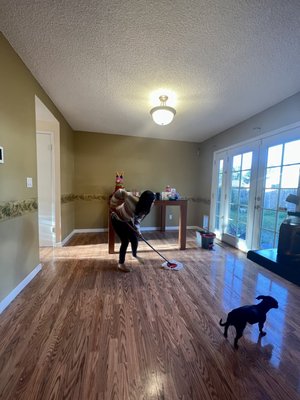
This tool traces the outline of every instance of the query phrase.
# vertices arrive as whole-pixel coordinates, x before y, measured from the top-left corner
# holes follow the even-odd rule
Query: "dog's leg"
[[[236,326],[236,336],[234,340],[234,345],[235,349],[238,349],[238,340],[243,336],[243,332],[246,326],[246,324],[244,325]]]
[[[224,337],[227,338],[228,334],[228,332],[229,324],[226,323],[224,330]]]
[[[260,336],[265,336],[266,334],[267,333],[263,331],[264,322],[259,322],[259,326]]]

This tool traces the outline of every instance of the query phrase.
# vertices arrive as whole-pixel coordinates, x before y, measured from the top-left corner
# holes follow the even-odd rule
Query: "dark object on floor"
[[[209,231],[203,228],[201,228],[197,231],[200,233],[201,237],[201,244],[202,248],[212,250],[214,245],[214,240],[216,236],[215,233]]]
[[[263,300],[259,304],[255,305],[246,305],[235,309],[228,313],[227,321],[223,323],[221,318],[220,323],[221,326],[225,326],[224,335],[227,339],[227,332],[230,325],[234,326],[236,330],[236,336],[234,340],[234,346],[237,350],[238,346],[238,341],[242,336],[247,323],[253,324],[258,323],[259,327],[260,335],[264,337],[267,333],[263,331],[263,327],[266,320],[266,315],[269,310],[273,308],[278,308],[278,304],[277,300],[270,296],[259,295],[256,299],[259,300]]]
[[[282,223],[280,227],[278,246],[278,253],[277,257],[279,261],[285,261],[286,259],[297,260],[300,262],[300,212],[288,212],[288,216]]]
[[[201,234],[202,240],[202,248],[212,250],[214,245],[214,238],[217,236],[213,233],[209,233],[211,232],[207,233],[203,233]]]
[[[247,258],[251,260],[269,270],[284,278],[288,281],[300,286],[300,261],[291,259],[287,257],[283,260],[278,258],[277,251],[276,247],[272,249],[254,250],[247,251]]]

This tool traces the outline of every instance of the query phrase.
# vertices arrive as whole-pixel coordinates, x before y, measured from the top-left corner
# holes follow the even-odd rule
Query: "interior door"
[[[53,246],[54,242],[54,237],[53,228],[55,219],[54,216],[54,196],[52,166],[52,137],[51,133],[36,133],[37,153],[37,162],[38,194],[38,209],[39,231],[39,246]]]

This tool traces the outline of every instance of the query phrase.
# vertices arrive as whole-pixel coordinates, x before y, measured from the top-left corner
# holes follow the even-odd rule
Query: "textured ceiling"
[[[27,66],[63,114],[74,130],[79,130],[176,140],[201,141],[230,127],[296,93],[300,90],[300,0],[294,0],[138,0],[39,0],[0,0],[0,22],[1,30]],[[167,104],[175,107],[177,111],[174,121],[168,126],[159,127],[153,123],[149,112],[152,106],[151,95],[163,88],[159,94],[171,93],[176,97]]]

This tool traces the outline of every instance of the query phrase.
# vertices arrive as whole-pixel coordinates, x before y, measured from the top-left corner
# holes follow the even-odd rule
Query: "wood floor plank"
[[[95,400],[150,400],[154,399],[187,400],[225,399],[234,400],[300,399],[300,288],[247,259],[244,254],[225,245],[216,245],[213,252],[196,247],[195,231],[188,231],[186,251],[177,250],[177,232],[145,232],[146,239],[169,259],[176,259],[184,264],[184,269],[177,271],[164,270],[161,266],[163,260],[142,241],[139,246],[140,263],[128,253],[127,262],[132,269],[131,273],[123,273],[117,270],[117,254],[107,255],[107,233],[76,234],[66,247],[40,250],[43,269],[0,316],[0,400],[46,400],[50,399]],[[272,295],[279,300],[279,308],[268,313],[265,328],[267,336],[260,338],[257,325],[246,327],[237,351],[233,348],[234,328],[230,327],[227,341],[223,335],[223,328],[218,324],[221,318],[225,319],[230,310],[241,305],[256,303],[255,299],[259,294]]]

